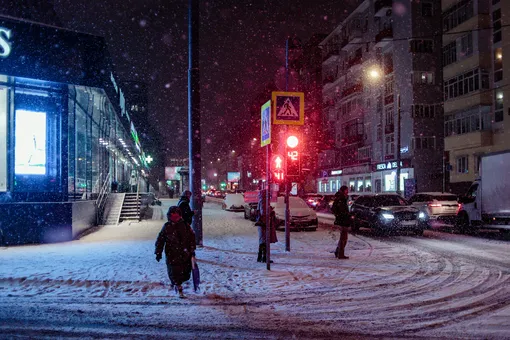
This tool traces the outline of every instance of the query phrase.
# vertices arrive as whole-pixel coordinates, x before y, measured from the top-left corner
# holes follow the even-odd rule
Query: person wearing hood
[[[345,255],[345,247],[347,243],[348,237],[348,230],[351,224],[351,218],[348,206],[348,187],[344,185],[339,190],[335,195],[335,198],[332,207],[332,211],[335,216],[334,224],[340,226],[340,236],[339,240],[338,245],[335,251],[335,256],[340,259],[348,259],[349,257]]]
[[[155,245],[155,255],[158,262],[162,259],[162,254],[164,249],[165,254],[167,270],[168,275],[171,282],[171,287],[176,290],[181,298],[184,297],[182,283],[189,280],[191,275],[193,257],[195,256],[196,245],[196,241],[194,233],[190,226],[185,223],[181,215],[181,209],[176,206],[171,206],[167,213],[168,222],[164,224],[157,238]]]
[[[187,190],[183,191],[183,192],[177,205],[181,210],[183,219],[187,224],[191,226],[192,222],[192,219],[194,215],[194,211],[191,209],[190,204],[190,199],[192,195],[191,191]]]

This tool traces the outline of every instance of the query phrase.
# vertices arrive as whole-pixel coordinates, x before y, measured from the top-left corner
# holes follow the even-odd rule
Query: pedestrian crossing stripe
[[[300,92],[272,92],[272,108],[273,124],[288,125],[304,125],[304,93]]]

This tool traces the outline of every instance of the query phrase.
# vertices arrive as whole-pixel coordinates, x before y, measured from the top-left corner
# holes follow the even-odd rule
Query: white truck
[[[491,228],[498,229],[503,232],[510,232],[510,151],[483,155],[481,159],[480,168],[480,178],[473,183],[465,195],[459,199],[460,205],[458,216],[458,224],[461,229],[466,231],[472,228]]]

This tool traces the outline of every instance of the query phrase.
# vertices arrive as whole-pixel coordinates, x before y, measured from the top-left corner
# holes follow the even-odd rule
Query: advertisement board
[[[240,178],[240,172],[228,172],[227,175],[227,181],[230,182],[239,182]]]

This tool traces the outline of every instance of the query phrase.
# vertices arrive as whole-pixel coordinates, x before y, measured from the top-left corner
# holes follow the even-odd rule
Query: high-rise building
[[[504,25],[508,23],[510,5],[509,1],[458,0],[442,2],[443,31],[443,58],[445,129],[445,153],[447,157],[450,185],[453,192],[463,194],[479,174],[479,163],[481,155],[506,149],[510,144],[508,118],[505,124],[505,98],[508,91],[504,84],[509,83],[503,72],[503,56],[508,47],[503,44],[505,36],[508,32]]]
[[[335,193],[342,184],[350,187],[351,192],[400,192],[408,196],[415,191],[440,191],[444,189],[445,178],[443,167],[444,134],[443,129],[441,44],[441,2],[437,0],[427,0],[417,1],[365,0],[332,32],[321,43],[323,50],[323,122],[324,138],[332,140],[334,147],[319,154],[320,173],[317,190],[322,193]],[[397,177],[400,172],[400,179],[397,185]]]

